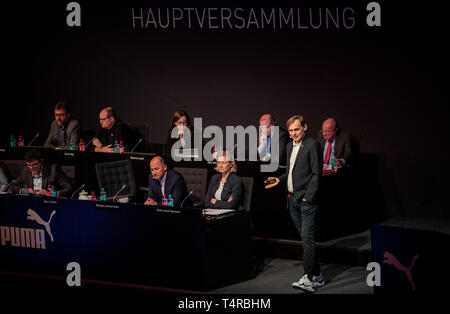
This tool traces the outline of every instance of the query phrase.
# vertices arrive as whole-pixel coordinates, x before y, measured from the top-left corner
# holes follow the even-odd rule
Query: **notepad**
[[[235,210],[229,209],[213,209],[207,208],[209,209],[205,209],[204,212],[205,215],[214,216],[218,216],[232,212],[235,212]]]

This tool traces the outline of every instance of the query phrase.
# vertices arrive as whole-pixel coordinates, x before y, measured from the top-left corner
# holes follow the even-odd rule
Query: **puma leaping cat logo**
[[[50,223],[54,214],[57,212],[54,209],[51,213],[48,222],[45,222],[34,210],[30,209],[28,209],[27,214],[28,214],[27,219],[36,221],[39,224],[44,226],[51,239],[52,243],[54,239],[51,232]]]
[[[412,287],[412,290],[415,291],[415,285],[412,279],[412,277],[411,270],[415,262],[419,257],[419,255],[414,256],[409,267],[406,267],[401,264],[396,257],[387,251],[384,254],[385,261],[384,259],[383,263],[384,263],[392,265],[397,269],[403,272],[404,272]]]

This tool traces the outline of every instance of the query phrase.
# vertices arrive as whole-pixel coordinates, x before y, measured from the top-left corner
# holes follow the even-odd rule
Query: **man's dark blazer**
[[[73,187],[71,179],[68,178],[57,164],[52,164],[44,162],[42,167],[42,189],[47,189],[48,185],[55,185],[56,190],[60,196],[69,196],[70,193]],[[21,175],[17,179],[11,187],[11,191],[15,193],[17,192],[26,185],[30,188],[33,188],[33,179],[32,174],[30,169],[26,166],[23,170]]]
[[[355,158],[355,154],[353,148],[353,141],[351,135],[343,131],[338,131],[336,135],[335,148],[335,155],[336,159],[345,159],[345,166],[351,166]],[[318,131],[318,141],[320,142],[322,149],[322,154],[325,147],[325,140],[321,131]]]
[[[166,197],[167,199],[170,194],[173,198],[173,206],[180,206],[184,199],[188,196],[188,192],[183,176],[177,172],[173,170],[169,169],[166,173],[166,179],[164,189]],[[148,196],[160,205],[163,196],[161,190],[161,185],[160,181],[153,179],[150,173],[149,178],[149,189]],[[190,197],[189,197],[184,201],[183,206],[193,206]]]
[[[204,204],[206,208],[231,209],[244,210],[244,189],[242,181],[239,176],[234,173],[229,174],[223,188],[221,196],[221,201],[217,200],[215,204],[211,204],[211,199],[215,198],[215,194],[220,185],[222,175],[220,173],[214,175],[211,179],[208,188]],[[228,202],[229,196],[232,196],[232,201]]]
[[[71,118],[68,123],[66,128],[65,139],[65,144],[64,149],[69,149],[69,145],[71,141],[77,146],[81,135],[81,129],[80,125],[78,121]],[[59,132],[60,128],[55,120],[51,124],[51,128],[47,139],[44,146],[54,148],[58,146]]]
[[[287,146],[287,172],[279,177],[280,181],[287,182],[290,167],[293,167],[292,177],[293,177],[293,193],[298,202],[301,202],[303,198],[312,203],[317,203],[318,198],[318,194],[323,165],[322,151],[319,142],[310,137],[305,137],[302,142],[301,147],[300,147],[294,164],[290,166],[290,158],[293,148],[293,140]]]

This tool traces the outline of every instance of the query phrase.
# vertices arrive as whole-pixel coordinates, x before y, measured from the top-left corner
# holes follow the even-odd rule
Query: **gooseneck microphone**
[[[115,200],[115,199],[120,192],[125,188],[127,184],[124,184],[114,196],[113,199],[113,203]]]
[[[0,189],[1,192],[8,192],[9,188],[13,183],[17,181],[17,177],[16,179],[14,179],[10,182],[6,184],[2,185],[0,185],[1,188]]]
[[[94,137],[88,142],[89,143],[85,145],[85,149],[90,145],[95,137]]]
[[[181,207],[182,207],[184,203],[189,197],[193,192],[193,191],[192,189],[186,197],[185,197],[180,206]]]
[[[40,133],[38,132],[33,139],[29,142],[27,146],[31,146],[31,145],[40,135]]]
[[[130,152],[133,152],[141,142],[142,142],[143,138],[140,138],[140,139]]]
[[[71,200],[72,199],[74,195],[82,189],[86,184],[82,184],[71,196]]]

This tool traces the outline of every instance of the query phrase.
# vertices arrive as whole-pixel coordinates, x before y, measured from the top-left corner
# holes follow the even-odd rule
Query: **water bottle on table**
[[[106,201],[106,193],[103,187],[102,186],[100,193],[100,200],[102,201]]]
[[[163,197],[161,201],[161,203],[163,206],[167,206],[168,204],[168,198],[167,200],[166,195],[163,195]]]

